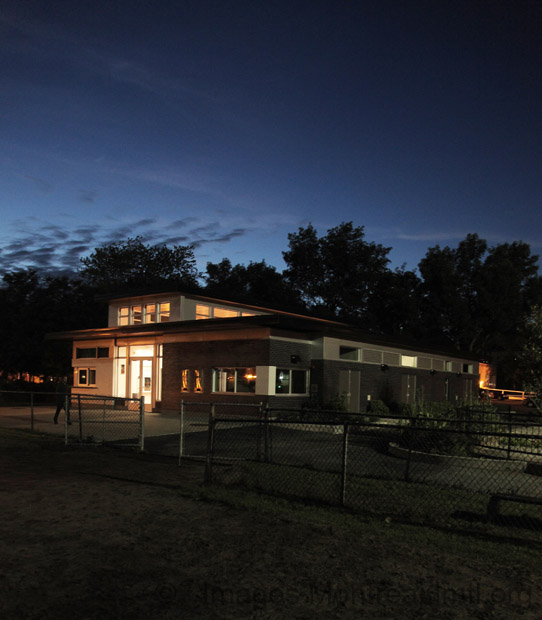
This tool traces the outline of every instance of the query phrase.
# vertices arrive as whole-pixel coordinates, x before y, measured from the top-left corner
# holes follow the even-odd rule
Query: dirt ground
[[[358,618],[504,619],[542,617],[542,572],[513,562],[512,546],[503,543],[502,562],[480,553],[459,551],[451,542],[448,551],[434,546],[429,535],[425,545],[392,535],[393,524],[352,528],[342,523],[331,525],[303,518],[303,509],[275,512],[241,508],[201,498],[202,467],[194,462],[178,468],[174,461],[119,451],[64,448],[58,439],[38,437],[18,430],[0,431],[0,612],[3,619],[116,618],[182,619],[209,618],[313,619]]]

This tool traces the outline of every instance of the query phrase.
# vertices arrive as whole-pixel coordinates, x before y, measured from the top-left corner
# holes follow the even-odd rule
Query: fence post
[[[80,443],[82,440],[82,434],[83,436],[82,429],[82,424],[81,403],[81,395],[77,394],[78,406],[78,412],[79,432],[79,437]]]
[[[103,398],[103,404],[102,425],[102,443],[105,443],[105,439],[106,417],[106,398]]]
[[[68,426],[71,422],[69,415],[69,397],[67,394],[64,399],[65,419],[65,444],[67,447],[68,443]]]
[[[264,411],[264,462],[268,463],[272,462],[271,449],[270,427],[269,422],[269,409],[266,404]]]
[[[183,455],[183,448],[184,426],[184,400],[181,400],[181,406],[179,416],[180,414],[180,423],[179,436],[180,434],[179,443],[179,449],[178,466],[182,465],[181,464],[181,460]]]
[[[263,403],[260,403],[258,411],[259,415],[258,417],[259,419],[257,440],[256,451],[256,461],[265,461],[265,444],[262,452],[262,436],[264,432],[264,421],[265,411],[263,407]]]
[[[415,418],[411,416],[410,422],[411,420],[411,432],[408,443],[408,450],[406,463],[405,470],[405,481],[408,482],[410,481],[410,469],[411,461],[412,445],[415,434]]]
[[[209,484],[212,480],[212,460],[214,448],[215,417],[215,405],[211,404],[210,408],[208,426],[208,435],[206,455],[205,466],[204,482]]]
[[[343,428],[342,456],[341,483],[341,487],[340,506],[343,507],[345,506],[346,487],[347,465],[348,445],[348,433],[349,427],[348,423],[344,423]]]
[[[509,405],[508,410],[508,435],[507,456],[507,460],[510,460],[511,454],[511,447],[512,425],[512,414],[511,405]]]
[[[30,396],[31,416],[31,430],[33,433],[34,429],[34,396],[33,392],[30,392]]]
[[[140,451],[144,451],[144,412],[145,410],[144,397],[139,398],[139,427]]]

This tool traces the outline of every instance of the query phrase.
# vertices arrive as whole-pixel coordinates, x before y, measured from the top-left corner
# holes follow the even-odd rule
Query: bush
[[[390,408],[386,404],[386,403],[380,400],[369,401],[367,408],[367,412],[376,415],[374,416],[385,417],[390,415]]]

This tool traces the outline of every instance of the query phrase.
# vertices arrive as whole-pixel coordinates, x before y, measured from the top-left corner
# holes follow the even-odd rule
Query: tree
[[[84,279],[104,292],[155,287],[167,284],[174,284],[189,289],[198,288],[197,280],[200,275],[197,269],[192,246],[174,246],[170,248],[163,244],[145,245],[140,236],[126,240],[103,245],[95,250],[90,256],[81,259],[82,266],[81,274]]]
[[[486,328],[491,335],[489,339],[492,348],[517,352],[522,346],[521,338],[524,326],[524,319],[533,305],[542,304],[540,293],[540,278],[538,274],[538,256],[531,254],[530,246],[523,242],[515,242],[501,244],[491,248],[485,262],[480,289],[481,304],[483,308]]]
[[[282,254],[287,267],[283,274],[293,288],[297,289],[308,309],[320,315],[363,324],[369,328],[371,299],[382,276],[388,272],[389,254],[390,249],[374,243],[365,241],[364,227],[354,227],[352,222],[344,222],[338,226],[328,230],[326,235],[319,238],[315,229],[311,224],[306,228],[300,227],[297,233],[289,233],[289,250]]]
[[[5,273],[3,279],[3,285],[0,289],[0,334],[2,345],[0,352],[0,369],[6,372],[40,374],[65,374],[70,367],[71,345],[53,343],[45,340],[45,335],[50,332],[81,328],[96,327],[103,324],[106,314],[103,308],[95,302],[95,291],[80,281],[64,277],[45,276],[32,269],[28,269]]]
[[[503,351],[516,355],[522,346],[523,318],[528,308],[534,303],[542,303],[542,286],[537,267],[538,256],[532,255],[529,245],[522,242],[505,243],[489,248],[487,242],[474,234],[470,234],[454,249],[449,247],[441,248],[437,246],[430,248],[419,266],[422,282],[422,318],[427,336],[434,341],[442,334],[453,347],[488,357],[497,351]]]
[[[542,306],[537,305],[532,307],[530,312],[525,319],[525,329],[526,341],[522,351],[521,358],[522,369],[524,376],[524,390],[537,393],[533,400],[538,410],[542,412]]]
[[[470,234],[455,248],[437,246],[430,248],[419,264],[419,269],[422,279],[421,289],[422,299],[422,319],[426,336],[433,341],[446,340],[455,348],[471,352],[484,345],[483,339],[486,333],[483,326],[483,313],[479,306],[479,294],[484,257],[487,250],[487,243],[475,234]]]
[[[205,279],[206,283],[205,292],[209,295],[257,305],[263,305],[300,310],[300,303],[296,293],[281,274],[274,267],[267,264],[265,260],[258,262],[250,262],[247,266],[238,264],[233,267],[229,259],[225,258],[219,263],[207,262]]]
[[[396,338],[403,338],[418,339],[422,336],[420,312],[421,301],[420,296],[420,278],[413,272],[402,267],[384,272],[375,284],[369,307],[370,317],[369,324],[374,325],[378,332],[384,335]]]

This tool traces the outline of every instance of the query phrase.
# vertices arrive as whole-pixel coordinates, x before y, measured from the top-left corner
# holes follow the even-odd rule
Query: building
[[[466,400],[476,393],[478,385],[478,362],[468,358],[372,337],[354,327],[341,323],[179,292],[109,298],[108,327],[52,334],[51,338],[72,340],[74,379],[72,393],[144,398],[146,411],[179,411],[181,401],[263,403],[273,407],[295,408],[309,403],[322,406],[341,398],[349,411],[364,411],[369,401],[384,400],[412,403],[418,393],[427,401],[453,401]]]

